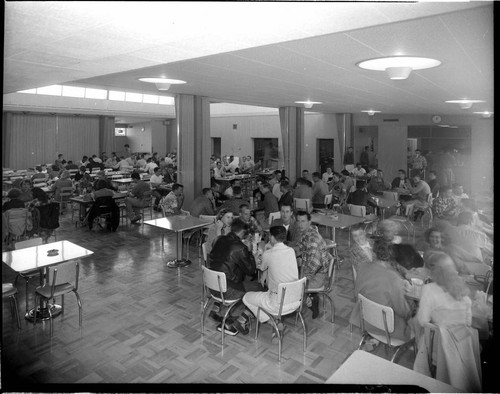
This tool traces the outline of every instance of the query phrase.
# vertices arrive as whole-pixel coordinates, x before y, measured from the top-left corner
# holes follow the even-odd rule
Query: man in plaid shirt
[[[296,215],[297,224],[302,234],[298,244],[298,263],[301,268],[301,277],[307,277],[307,290],[318,289],[325,285],[328,278],[328,271],[330,264],[333,264],[333,256],[327,251],[325,242],[315,226],[311,225],[311,214],[304,211],[298,211]],[[313,313],[313,319],[317,318],[319,314],[319,296],[316,294],[312,294],[311,297],[312,304],[311,308]]]

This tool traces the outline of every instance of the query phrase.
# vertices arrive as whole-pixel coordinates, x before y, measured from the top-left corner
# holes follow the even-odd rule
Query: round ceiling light
[[[479,112],[474,112],[474,114],[479,114],[483,116],[485,118],[490,118],[493,114],[493,112],[486,111],[483,111]]]
[[[463,99],[459,99],[457,100],[446,100],[445,103],[458,104],[459,104],[460,108],[465,109],[470,109],[474,103],[482,103],[486,102],[483,100]]]
[[[309,101],[295,101],[296,104],[303,104],[306,109],[310,109],[315,104],[322,104],[322,102],[317,102],[311,101],[307,100]]]
[[[440,65],[441,61],[429,58],[408,56],[394,56],[390,57],[377,58],[359,62],[357,66],[364,69],[378,71],[386,71],[390,79],[398,80],[399,79],[407,79],[412,70],[421,70],[436,67]]]
[[[374,110],[370,109],[371,110],[362,110],[360,111],[366,113],[370,116],[372,116],[376,113],[378,113],[382,112],[378,110]]]
[[[154,83],[155,84],[157,89],[163,91],[165,91],[169,89],[172,84],[184,84],[187,82],[182,80],[164,78],[150,77],[143,77],[145,78],[141,78],[137,79],[143,82],[152,83]]]

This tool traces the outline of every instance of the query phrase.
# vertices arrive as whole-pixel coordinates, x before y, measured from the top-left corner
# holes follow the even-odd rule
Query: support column
[[[340,160],[336,164],[337,171],[344,168],[343,162],[345,153],[348,146],[352,146],[352,114],[348,113],[335,114],[338,132],[339,144]]]
[[[175,99],[177,126],[177,147],[178,183],[184,185],[184,209],[189,209],[195,197],[199,195],[204,187],[210,187],[210,174],[209,169],[210,159],[210,103],[208,98],[204,97],[182,94],[178,94]]]
[[[300,174],[300,170],[302,166],[302,152],[304,145],[304,109],[296,107],[280,107],[279,111],[282,140],[284,164],[287,177],[293,182]]]

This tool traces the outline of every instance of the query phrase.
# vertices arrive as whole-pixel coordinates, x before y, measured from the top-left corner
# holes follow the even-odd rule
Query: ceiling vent
[[[385,119],[382,121],[387,122],[399,122],[399,119]]]

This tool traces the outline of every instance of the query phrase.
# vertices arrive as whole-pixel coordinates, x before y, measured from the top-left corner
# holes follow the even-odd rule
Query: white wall
[[[152,146],[151,126],[151,122],[145,122],[141,123],[133,124],[132,127],[127,128],[126,134],[130,148],[132,152],[151,152]]]
[[[336,122],[336,118],[334,114],[311,113],[306,113],[304,117],[305,140],[304,152],[302,158],[302,166],[301,171],[305,169],[309,170],[309,173],[320,170],[319,159],[317,156],[317,139],[322,138],[329,138],[334,139],[334,171],[342,171],[342,164],[340,160],[340,152],[338,136],[338,130]]]

